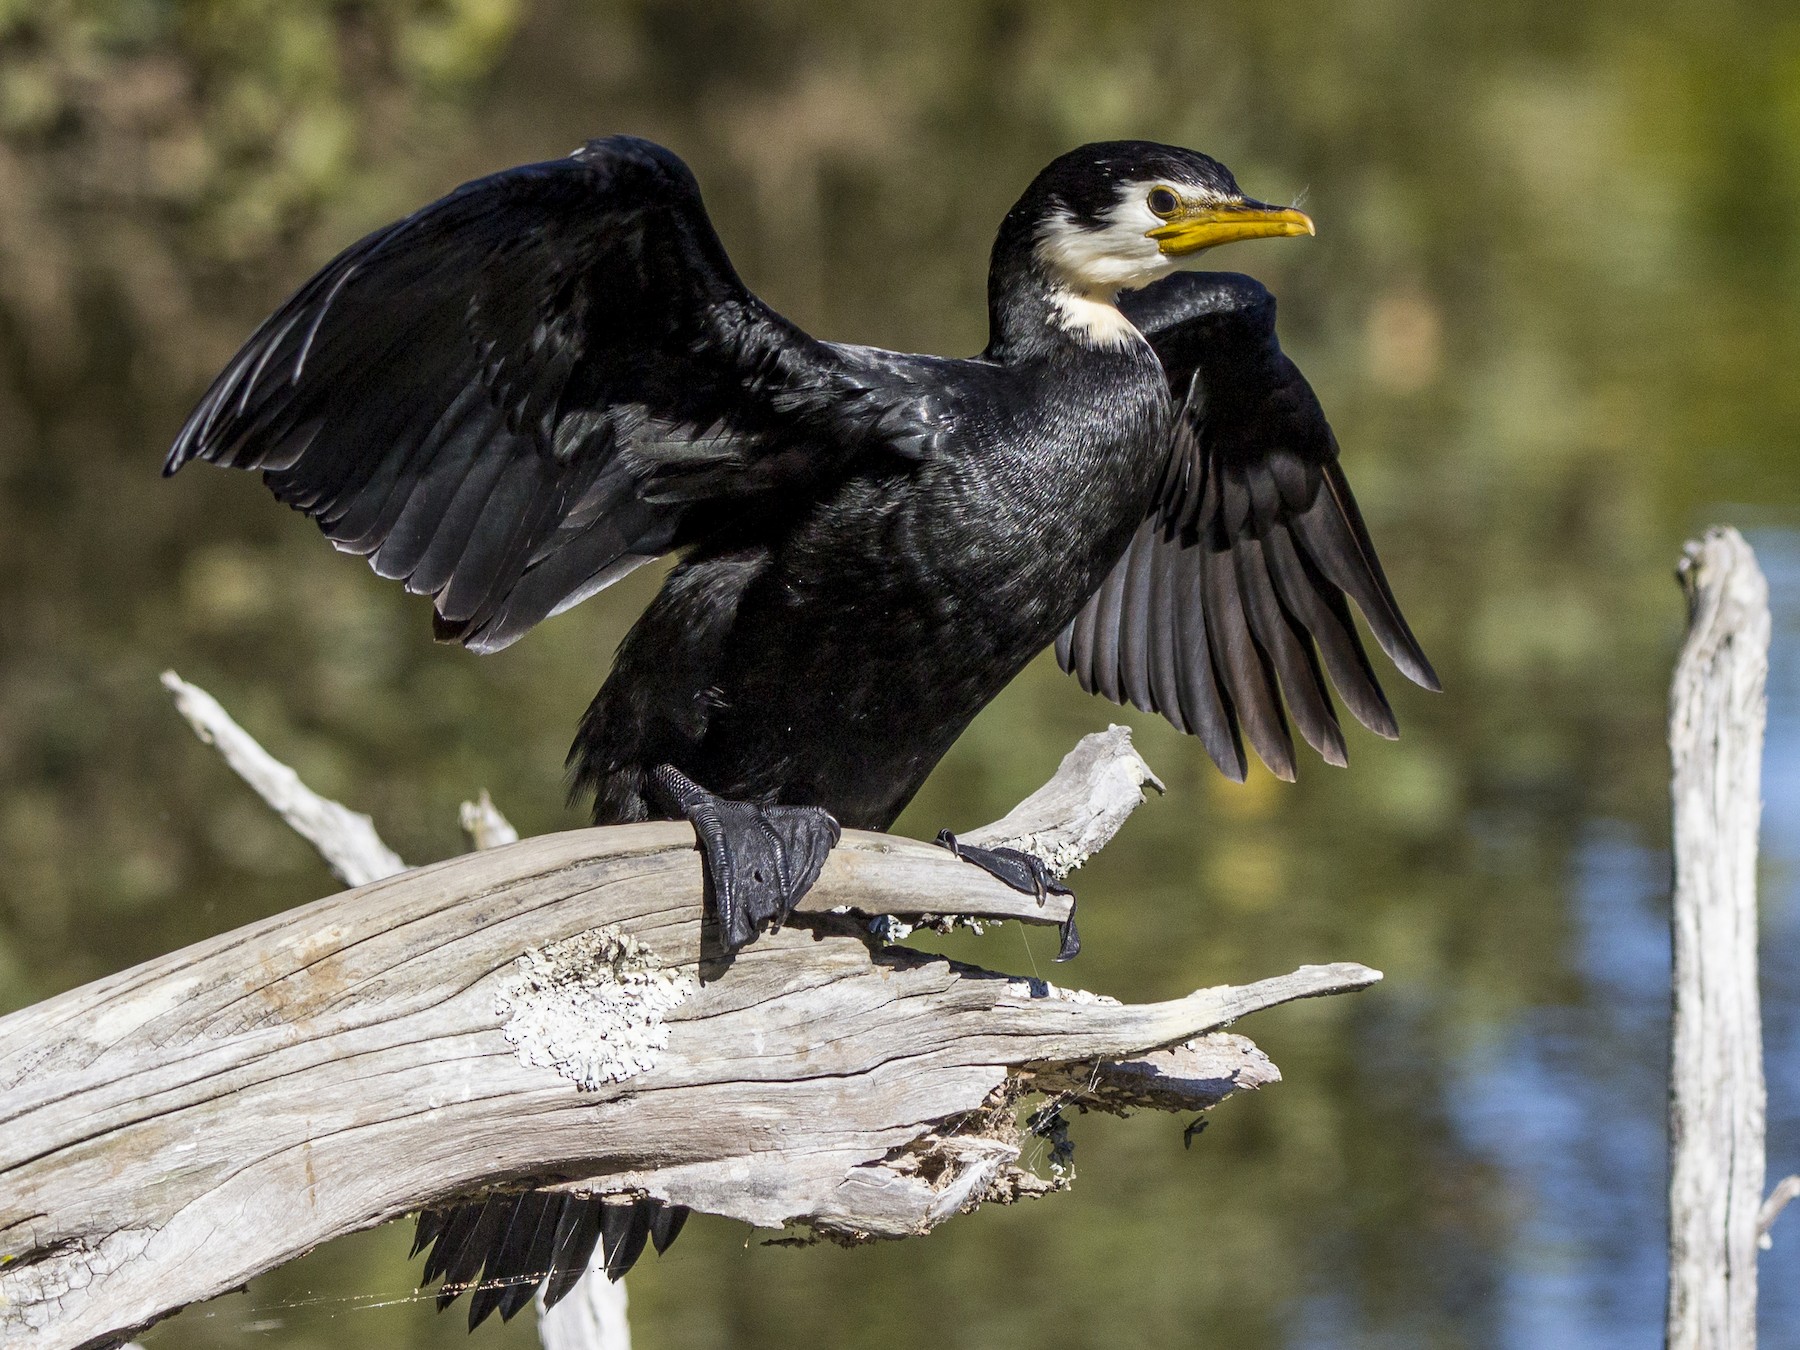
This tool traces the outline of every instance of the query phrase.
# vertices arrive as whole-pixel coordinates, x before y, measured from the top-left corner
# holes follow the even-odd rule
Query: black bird
[[[1284,699],[1303,738],[1332,764],[1346,759],[1326,675],[1361,723],[1388,738],[1397,727],[1354,627],[1350,599],[1401,672],[1430,689],[1438,683],[1393,597],[1338,462],[1338,446],[1310,386],[1276,343],[1274,298],[1250,277],[1177,271],[1203,249],[1238,240],[1313,233],[1305,214],[1248,200],[1224,165],[1196,152],[1136,140],[1085,145],[1052,162],[1003,219],[991,256],[988,348],[968,360],[908,355],[811,338],[743,286],[706,216],[694,176],[673,153],[643,140],[617,137],[471,183],[346,249],[266,321],[219,377],[174,441],[165,473],[195,458],[260,472],[277,497],[315,519],[334,544],[434,601],[437,636],[491,652],[656,556],[681,559],[625,641],[570,750],[576,788],[594,793],[596,823],[684,817],[696,826],[721,943],[729,954],[785,915],[815,879],[840,825],[885,830],[974,715],[1046,644],[1088,690],[1156,712],[1197,737],[1227,776],[1245,777],[1244,737],[1279,777],[1295,773]],[[601,1240],[615,1279],[652,1238],[661,1250],[685,1216],[681,1210],[528,1192],[425,1214],[418,1239],[449,1298],[482,1275],[470,1319],[518,1310],[545,1273],[560,1298]],[[1048,881],[1025,857],[964,848],[961,854],[1026,889]]]

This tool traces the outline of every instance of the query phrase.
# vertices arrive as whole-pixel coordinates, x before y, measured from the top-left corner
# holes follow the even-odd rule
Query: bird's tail
[[[545,1305],[554,1306],[587,1270],[597,1244],[604,1253],[603,1271],[612,1281],[622,1278],[650,1242],[660,1254],[673,1242],[687,1218],[688,1210],[652,1199],[630,1200],[541,1191],[490,1195],[484,1200],[420,1212],[413,1255],[429,1247],[421,1285],[442,1279],[437,1306],[447,1308],[464,1290],[471,1291],[469,1322],[471,1331],[496,1309],[506,1321],[526,1305],[540,1284],[545,1284]]]

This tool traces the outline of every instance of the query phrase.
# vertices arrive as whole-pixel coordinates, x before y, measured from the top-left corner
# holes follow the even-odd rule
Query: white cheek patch
[[[1037,253],[1058,280],[1081,292],[1108,292],[1143,286],[1175,270],[1178,262],[1163,255],[1158,244],[1147,233],[1164,223],[1144,204],[1149,185],[1134,185],[1122,190],[1119,202],[1110,210],[1099,228],[1086,227],[1065,214],[1052,217],[1037,242]]]
[[[1065,213],[1051,217],[1037,239],[1036,251],[1057,287],[1051,298],[1059,325],[1095,345],[1120,346],[1143,340],[1138,330],[1117,308],[1114,300],[1119,290],[1140,288],[1177,270],[1181,261],[1165,256],[1149,232],[1165,223],[1149,210],[1146,200],[1154,182],[1121,185],[1117,201],[1096,228],[1083,225]]]

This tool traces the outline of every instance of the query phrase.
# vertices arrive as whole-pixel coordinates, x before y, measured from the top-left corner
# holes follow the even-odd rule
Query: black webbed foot
[[[1053,875],[1042,859],[1021,850],[1005,847],[988,849],[962,844],[950,830],[944,828],[937,837],[937,842],[961,859],[982,869],[1014,889],[1042,900],[1050,894],[1070,897],[1070,915],[1059,928],[1061,943],[1055,961],[1062,962],[1071,959],[1080,952],[1080,940],[1074,913],[1074,892]]]
[[[651,778],[667,807],[693,824],[703,853],[706,902],[718,919],[721,944],[729,955],[753,941],[766,924],[778,929],[818,877],[826,856],[842,835],[838,822],[825,810],[814,807],[768,807],[722,798],[705,790],[670,765],[655,769]]]

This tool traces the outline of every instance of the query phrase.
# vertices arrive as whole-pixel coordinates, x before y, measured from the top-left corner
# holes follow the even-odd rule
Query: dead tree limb
[[[202,741],[219,749],[228,766],[278,814],[312,844],[340,879],[354,886],[406,871],[406,864],[380,839],[371,819],[312,791],[291,768],[273,757],[205,691],[167,670],[160,678],[183,718]],[[541,1290],[537,1300],[540,1339],[546,1350],[629,1350],[630,1339],[625,1284],[593,1273],[604,1266],[605,1250],[597,1245],[589,1272],[554,1310],[544,1307]],[[481,850],[516,842],[520,836],[483,789],[476,800],[462,802],[458,819],[471,848]]]
[[[354,887],[404,871],[407,865],[381,840],[368,816],[353,811],[310,790],[291,767],[274,758],[232,719],[210,694],[167,670],[160,680],[174,698],[177,709],[202,741],[214,745],[230,767],[266,801],[293,829],[314,846],[340,880]]]
[[[1015,1102],[1040,1089],[1071,1105],[1200,1109],[1278,1076],[1248,1040],[1207,1033],[1264,1006],[1367,986],[1378,973],[1345,963],[1134,1008],[871,941],[866,916],[959,915],[1057,924],[1067,902],[1020,896],[930,844],[848,831],[795,924],[725,961],[701,928],[699,863],[689,826],[657,823],[539,837],[402,873],[250,925],[0,1019],[0,1341],[39,1348],[106,1344],[187,1304],[226,1291],[332,1237],[482,1189],[550,1185],[627,1198],[646,1195],[768,1228],[789,1227],[846,1241],[921,1234],[957,1211],[1058,1187],[1023,1168]],[[1007,827],[1079,853],[1092,820],[1045,815]],[[1090,757],[1110,783],[1116,755]]]
[[[1679,570],[1689,609],[1689,628],[1673,680],[1669,733],[1673,768],[1672,1035],[1670,1114],[1670,1264],[1666,1342],[1672,1350],[1750,1350],[1756,1343],[1757,1257],[1763,1217],[1765,1094],[1758,995],[1756,863],[1770,622],[1767,584],[1746,541],[1734,530],[1718,527],[1687,547]]]

